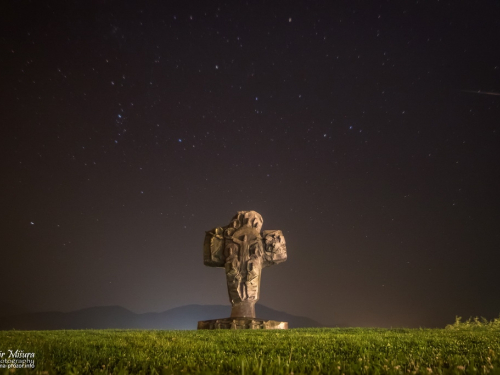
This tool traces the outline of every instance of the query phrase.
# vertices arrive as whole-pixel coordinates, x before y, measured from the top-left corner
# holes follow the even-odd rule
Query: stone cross
[[[271,230],[261,231],[263,220],[261,215],[254,211],[239,211],[226,227],[218,227],[206,232],[204,247],[204,264],[208,266],[225,268],[229,298],[232,305],[231,318],[255,318],[255,304],[259,300],[261,272],[262,268],[283,262],[287,259],[287,254],[284,236],[280,230]],[[249,324],[253,326],[259,323],[252,320]]]

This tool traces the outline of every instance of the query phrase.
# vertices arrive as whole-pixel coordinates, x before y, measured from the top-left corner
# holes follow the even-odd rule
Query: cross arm
[[[204,256],[204,265],[212,267],[224,267],[225,261],[226,261],[224,253],[224,236],[223,234],[226,227],[218,227],[206,232],[204,243],[204,248],[203,252]]]
[[[287,259],[286,242],[281,230],[263,230],[264,252],[264,259],[263,266],[265,267],[284,262]]]

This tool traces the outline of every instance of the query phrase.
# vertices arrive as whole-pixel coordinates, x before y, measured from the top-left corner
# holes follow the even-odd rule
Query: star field
[[[203,232],[228,223],[237,210],[255,210],[264,217],[263,229],[282,229],[287,241],[288,260],[279,267],[263,271],[260,303],[275,309],[316,319],[326,325],[434,327],[453,322],[456,315],[497,317],[500,312],[499,256],[500,94],[500,5],[494,1],[460,4],[451,1],[305,2],[144,2],[94,1],[84,2],[16,2],[2,6],[1,68],[2,179],[0,201],[3,302],[35,311],[66,311],[98,305],[120,305],[136,312],[160,311],[188,304],[229,304],[223,271],[202,266]]]

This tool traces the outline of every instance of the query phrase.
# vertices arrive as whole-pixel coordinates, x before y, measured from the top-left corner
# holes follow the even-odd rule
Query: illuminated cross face
[[[261,232],[263,221],[261,215],[254,211],[239,211],[232,219],[227,227],[218,227],[206,233],[204,248],[204,264],[213,267],[225,267],[229,297],[232,304],[232,310],[231,317],[248,317],[255,318],[255,303],[259,300],[260,290],[260,281],[262,268],[283,262],[287,259],[286,246],[284,236],[280,230],[269,230]]]

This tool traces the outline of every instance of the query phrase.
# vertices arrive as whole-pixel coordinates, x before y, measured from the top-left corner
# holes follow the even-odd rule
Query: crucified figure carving
[[[262,268],[283,262],[287,259],[286,246],[284,236],[280,230],[271,230],[261,231],[263,220],[261,215],[254,211],[239,211],[226,227],[218,227],[206,233],[204,248],[204,264],[213,267],[225,267],[229,298],[232,305],[231,317],[248,318],[255,318],[255,303],[259,300],[261,272]]]

